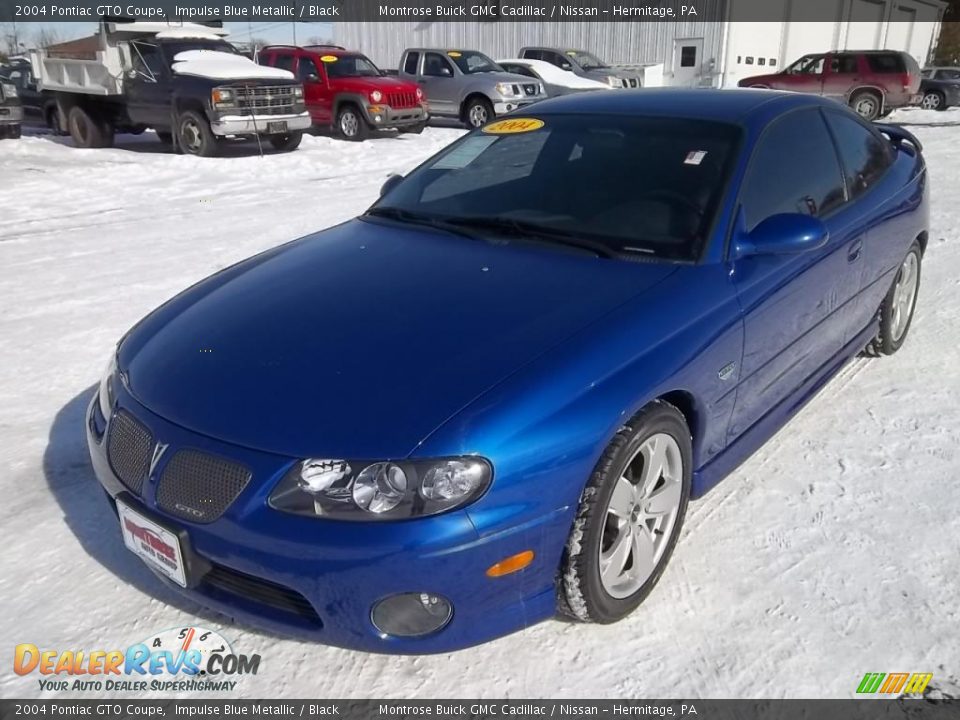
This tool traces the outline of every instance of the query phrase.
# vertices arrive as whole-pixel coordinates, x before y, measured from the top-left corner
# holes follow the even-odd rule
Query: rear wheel
[[[77,147],[88,149],[93,148],[102,148],[111,146],[114,138],[114,130],[111,124],[97,119],[80,106],[75,106],[70,109],[68,116],[68,127],[69,133]]]
[[[921,107],[925,109],[942,111],[947,109],[946,105],[945,96],[940,91],[927,91],[924,95],[921,101]]]
[[[273,135],[268,138],[270,143],[277,151],[288,152],[294,150],[301,144],[302,138],[302,133],[298,132],[279,135]]]
[[[196,111],[189,110],[179,114],[177,136],[181,150],[185,153],[203,157],[211,157],[218,154],[219,146],[216,137],[213,133],[205,117]]]
[[[867,349],[868,355],[891,355],[899,350],[905,340],[911,324],[917,299],[921,275],[921,249],[918,242],[914,242],[898,270],[893,285],[881,305],[879,313],[879,332]]]
[[[338,132],[342,138],[351,141],[363,141],[369,136],[369,128],[365,120],[358,109],[353,105],[348,104],[343,106],[338,112],[336,122]]]
[[[882,109],[882,101],[880,97],[876,92],[863,90],[855,93],[850,97],[849,106],[864,119],[870,121],[874,121],[880,116]]]
[[[672,553],[683,522],[689,497],[692,472],[692,446],[690,432],[683,415],[673,406],[661,400],[650,404],[617,433],[598,463],[582,495],[576,518],[564,554],[559,592],[559,611],[583,621],[612,623],[631,613],[645,598],[657,583]]]

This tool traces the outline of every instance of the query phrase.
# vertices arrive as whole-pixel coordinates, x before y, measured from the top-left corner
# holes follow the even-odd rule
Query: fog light
[[[379,601],[373,608],[371,615],[372,622],[382,634],[399,637],[414,637],[426,635],[439,630],[448,623],[452,615],[452,607],[448,600],[440,595],[424,592],[398,594]]]

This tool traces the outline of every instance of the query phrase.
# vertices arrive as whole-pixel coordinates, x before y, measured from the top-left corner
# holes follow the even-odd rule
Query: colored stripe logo
[[[856,690],[857,694],[872,694],[876,693],[885,694],[921,694],[932,679],[932,673],[866,673]]]

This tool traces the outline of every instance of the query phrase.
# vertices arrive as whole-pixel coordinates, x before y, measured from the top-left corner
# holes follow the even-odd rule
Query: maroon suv
[[[810,93],[834,98],[847,104],[867,120],[874,120],[887,114],[896,108],[919,103],[920,69],[914,58],[904,51],[836,51],[804,56],[778,73],[744,78],[738,83],[740,87],[766,88]]]

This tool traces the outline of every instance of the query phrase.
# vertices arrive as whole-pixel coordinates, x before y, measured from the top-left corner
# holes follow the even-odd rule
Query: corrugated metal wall
[[[381,67],[396,68],[402,51],[408,47],[427,47],[477,49],[495,58],[514,57],[521,46],[530,45],[588,49],[607,62],[613,64],[662,63],[666,74],[672,69],[675,39],[703,38],[705,63],[713,58],[719,67],[724,26],[722,22],[726,0],[710,0],[710,13],[704,12],[695,22],[508,22],[424,22],[334,23],[336,43],[364,52]]]

